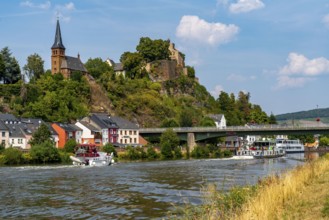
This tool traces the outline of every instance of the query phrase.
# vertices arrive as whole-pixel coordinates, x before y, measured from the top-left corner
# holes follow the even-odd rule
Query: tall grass
[[[309,162],[281,175],[281,177],[276,176],[272,176],[264,180],[260,185],[256,196],[251,199],[246,203],[244,205],[240,212],[233,218],[236,219],[242,220],[259,219],[282,219],[287,208],[287,204],[296,202],[302,194],[305,187],[310,184],[326,171],[329,170],[329,158],[328,155],[315,161]]]
[[[292,170],[286,172],[280,175],[273,175],[263,179],[255,186],[234,187],[228,192],[223,192],[218,190],[216,185],[209,185],[202,189],[204,196],[204,203],[200,206],[195,206],[187,205],[180,210],[176,215],[170,215],[174,219],[203,219],[207,220],[228,219],[246,220],[255,219],[290,219],[285,216],[287,209],[294,209],[290,206],[300,199],[304,189],[324,173],[329,170],[329,154],[317,160],[307,163]],[[329,215],[329,205],[329,201],[322,210],[322,215],[325,216]],[[296,209],[291,211],[301,211]]]

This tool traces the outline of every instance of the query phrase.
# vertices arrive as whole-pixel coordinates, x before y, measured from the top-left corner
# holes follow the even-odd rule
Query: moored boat
[[[279,149],[285,150],[286,153],[303,153],[305,151],[304,146],[298,139],[296,140],[276,139],[276,147]]]
[[[96,146],[94,145],[88,144],[84,144],[78,146],[75,151],[75,155],[73,156],[69,156],[72,161],[73,165],[84,166],[107,166],[112,164],[113,160],[113,153],[109,154],[105,152],[98,152]]]
[[[286,153],[284,149],[281,149],[277,148],[275,140],[262,140],[258,141],[255,141],[250,149],[253,150],[253,156],[255,159],[272,158],[276,158],[284,156]]]

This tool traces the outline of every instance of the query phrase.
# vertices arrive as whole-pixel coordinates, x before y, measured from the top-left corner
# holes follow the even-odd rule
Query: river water
[[[197,205],[202,203],[200,188],[208,183],[216,183],[220,189],[226,190],[235,185],[255,184],[259,178],[270,174],[279,173],[304,163],[300,160],[304,155],[298,156],[264,160],[260,159],[244,160],[220,159],[162,161],[154,162],[119,163],[108,167],[96,167],[50,166],[0,167],[0,219],[127,219],[137,219],[164,218],[167,212],[174,209],[174,206],[182,206],[186,202]]]

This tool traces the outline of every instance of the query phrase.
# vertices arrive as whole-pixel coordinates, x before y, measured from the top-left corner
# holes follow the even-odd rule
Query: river
[[[200,188],[208,183],[216,183],[220,189],[226,190],[235,185],[255,184],[260,177],[290,169],[304,163],[300,159],[305,156],[298,156],[264,160],[260,159],[244,160],[221,159],[188,160],[120,163],[107,167],[93,167],[51,166],[0,167],[0,219],[8,218],[15,219],[145,219],[165,217],[167,212],[174,209],[172,207],[182,205],[186,202],[197,205],[202,203]]]

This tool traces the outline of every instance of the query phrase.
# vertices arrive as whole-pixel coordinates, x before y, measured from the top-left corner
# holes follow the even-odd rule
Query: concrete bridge
[[[190,127],[172,128],[175,133],[179,136],[180,140],[186,141],[188,146],[191,150],[196,144],[196,142],[213,138],[231,136],[261,135],[293,135],[316,134],[329,134],[329,125],[319,126],[294,126],[272,125],[259,125],[255,126],[232,126],[224,128],[208,127]],[[169,128],[141,128],[139,131],[140,135],[144,137],[160,137],[163,132],[164,132]]]

